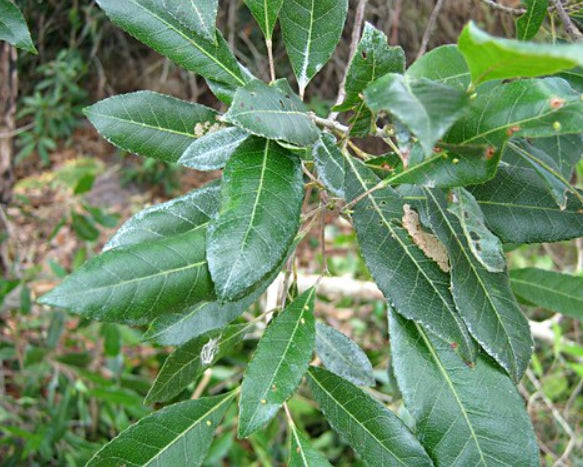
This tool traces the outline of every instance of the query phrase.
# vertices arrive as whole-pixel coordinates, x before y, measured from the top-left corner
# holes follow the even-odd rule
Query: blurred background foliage
[[[0,249],[6,266],[0,279],[0,466],[43,465],[83,465],[102,444],[154,408],[143,405],[143,398],[170,349],[143,344],[140,331],[116,325],[93,323],[34,305],[34,300],[98,251],[119,223],[148,204],[157,203],[201,185],[219,175],[187,171],[168,164],[121,154],[98,137],[81,115],[84,105],[112,95],[146,88],[220,108],[202,79],[173,65],[111,24],[93,1],[67,0],[17,0],[28,20],[39,54],[19,56],[20,89],[16,146],[16,180],[11,204],[0,212],[8,226],[0,240]],[[548,339],[537,341],[536,354],[526,378],[520,386],[548,465],[583,465],[583,453],[576,448],[583,441],[583,338],[579,322],[530,307],[528,317],[550,323]],[[408,420],[390,373],[384,303],[373,297],[321,297],[317,303],[316,315],[354,338],[366,351],[374,365],[377,382],[376,395]],[[220,429],[205,465],[283,465],[286,455],[285,422],[276,419],[262,432],[246,440],[235,439],[235,410],[230,411]],[[416,56],[426,25],[435,4],[434,0],[370,0],[365,18],[386,32],[392,43],[404,46],[410,62]],[[222,0],[218,24],[240,61],[262,78],[268,79],[268,62],[259,30],[240,0]],[[446,0],[428,47],[454,42],[470,17],[492,33],[514,37],[514,17],[494,10],[479,0]],[[511,268],[532,266],[583,275],[583,242],[527,246],[508,250]],[[348,225],[330,213],[325,234],[328,267],[333,275],[365,280],[370,278],[357,250],[355,236]],[[361,465],[349,448],[330,430],[310,400],[299,395],[289,402],[302,427],[309,432],[316,446],[338,465]],[[316,77],[307,97],[309,106],[320,115],[329,113],[348,58],[352,20],[349,16],[344,39],[330,64]],[[254,344],[253,339],[244,342],[241,351],[221,363],[174,400],[182,400],[203,390],[211,393],[242,372]],[[304,273],[318,273],[323,267],[318,226],[299,247],[299,266]],[[281,42],[274,41],[278,74],[294,80]],[[555,32],[554,24],[546,24],[540,36],[548,40]],[[574,182],[583,188],[583,167],[581,163]],[[520,2],[508,0],[503,4],[516,8]],[[380,150],[371,145],[369,153]]]

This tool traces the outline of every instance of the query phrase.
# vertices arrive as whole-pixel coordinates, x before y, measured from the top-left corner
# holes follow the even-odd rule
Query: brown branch
[[[569,15],[566,11],[563,4],[562,4],[561,0],[551,0],[553,6],[567,33],[573,41],[579,41],[583,40],[583,34],[576,26],[571,19]]]
[[[429,41],[435,27],[436,22],[440,12],[446,0],[438,0],[431,14],[420,45],[417,55],[416,59],[418,60],[420,58],[426,53]]]

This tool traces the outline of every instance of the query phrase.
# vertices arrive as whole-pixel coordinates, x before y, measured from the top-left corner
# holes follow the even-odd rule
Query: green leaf
[[[516,295],[537,306],[578,319],[583,321],[583,278],[555,272],[532,268],[513,270],[510,273],[511,286]]]
[[[281,10],[280,22],[285,45],[293,70],[298,81],[300,96],[304,96],[305,89],[310,81],[326,64],[334,52],[341,37],[348,10],[348,0],[285,0]]]
[[[302,147],[310,146],[317,141],[319,134],[318,129],[308,116],[306,107],[291,90],[286,82],[281,80],[271,85],[258,80],[254,80],[237,90],[233,103],[228,113],[224,115],[223,120],[254,134],[269,139],[279,140]]]
[[[176,465],[200,466],[204,461],[211,444],[214,433],[235,394],[233,393],[183,402],[169,406],[144,418],[127,429],[97,452],[87,465],[89,467],[118,465],[135,466]]]
[[[578,65],[583,65],[583,44],[552,44],[532,43],[494,37],[479,29],[474,23],[470,22],[464,29],[459,37],[458,44],[459,49],[465,57],[470,69],[474,85],[491,80],[535,77],[553,74],[570,69]]]
[[[501,241],[486,227],[484,216],[479,205],[473,195],[463,188],[459,188],[452,191],[453,202],[447,209],[456,216],[462,228],[466,241],[469,246],[472,253],[479,263],[490,272],[502,272],[506,270],[506,259],[504,255]]]
[[[210,367],[242,341],[245,333],[249,331],[253,325],[246,325],[231,325],[222,330],[216,330],[196,338],[179,347],[169,355],[159,372],[157,378],[146,396],[145,403],[164,402],[171,400],[190,384],[196,381],[206,368]]]
[[[465,91],[471,83],[471,78],[468,66],[463,56],[455,45],[445,45],[436,48],[430,51],[414,62],[407,71],[408,76],[419,79],[424,78],[432,80],[448,86],[459,88]]]
[[[207,242],[207,250],[209,266],[219,298],[224,301],[233,301],[253,291],[259,282],[281,266],[298,230],[303,196],[303,185],[301,163],[297,157],[273,142],[251,136],[235,151],[225,168],[221,190],[221,208],[217,218],[211,221]]]
[[[249,134],[245,131],[235,127],[229,127],[216,132],[212,132],[193,142],[182,155],[178,161],[178,164],[200,171],[209,171],[222,169],[236,149],[248,138]]]
[[[205,255],[205,230],[196,230],[185,234],[111,250],[93,258],[63,281],[60,285],[39,299],[39,303],[64,308],[92,319],[130,324],[143,324],[160,315],[192,306],[197,302],[214,298],[213,286],[207,266]]]
[[[528,41],[535,37],[543,23],[547,13],[548,5],[548,0],[526,0],[527,12],[516,21],[517,33],[517,37],[519,40]]]
[[[426,190],[430,222],[433,230],[447,249],[451,264],[451,279],[453,296],[458,310],[472,335],[489,354],[504,368],[515,381],[519,381],[527,367],[532,353],[533,344],[527,319],[523,314],[511,291],[507,273],[490,273],[473,257],[458,219],[447,211],[445,196],[441,192]]]
[[[247,437],[259,429],[273,418],[283,403],[294,393],[309,365],[314,348],[315,330],[313,313],[315,289],[311,288],[298,297],[280,314],[272,321],[259,342],[257,349],[250,362],[243,381],[241,391],[238,433],[240,437]]]
[[[461,117],[469,102],[469,96],[462,90],[423,78],[419,79],[394,73],[390,73],[375,81],[364,90],[365,102],[375,112],[386,111],[395,117],[407,127],[418,139],[426,154],[431,154],[437,141],[442,138],[450,127]]]
[[[116,248],[148,242],[206,229],[210,219],[218,213],[219,194],[220,188],[219,184],[214,182],[173,200],[147,208],[135,215],[123,224],[120,228],[104,247],[105,251]]]
[[[344,192],[346,172],[346,164],[345,159],[337,145],[337,140],[331,133],[320,133],[320,138],[314,147],[312,152],[317,170],[319,178],[330,192],[334,195],[340,197],[344,197]]]
[[[207,40],[216,43],[216,21],[218,10],[218,0],[161,0],[166,11],[180,24],[190,31],[203,37]]]
[[[477,200],[485,216],[487,225],[504,243],[534,243],[563,241],[583,236],[583,213],[580,201],[572,195],[568,195],[568,200],[564,210],[560,210],[540,177],[533,170],[508,166],[502,163],[495,178],[487,183],[471,187],[470,191]]]
[[[116,96],[103,100],[85,109],[85,114],[103,137],[111,143],[125,151],[169,162],[176,162],[196,137],[195,126],[215,123],[216,111],[201,105],[184,101],[168,96],[148,91],[141,91],[128,94]]]
[[[314,397],[332,428],[371,466],[391,466],[395,465],[412,466],[430,466],[434,464],[419,442],[396,416],[377,401],[351,383],[321,368],[311,367],[308,373],[308,383]]]
[[[557,74],[557,77],[560,77],[568,81],[571,87],[578,92],[583,93],[583,67],[577,67],[570,70]]]
[[[352,340],[339,331],[323,323],[317,323],[316,328],[316,352],[325,367],[329,370],[347,380],[359,386],[374,386],[375,380],[373,372],[373,368],[367,356],[361,348]]]
[[[215,32],[216,40],[212,41],[205,39],[203,35],[197,34],[183,24],[184,19],[178,20],[174,14],[165,7],[164,2],[157,0],[97,0],[98,5],[102,8],[114,23],[133,36],[159,53],[169,58],[182,67],[214,81],[234,86],[244,85],[247,80],[229,47],[218,31]],[[200,4],[199,0],[193,3]]]
[[[9,0],[0,0],[0,40],[8,42],[16,47],[27,51],[34,54],[38,53],[32,41],[25,19],[17,6]]]
[[[76,235],[83,240],[90,241],[96,241],[99,237],[99,231],[87,216],[74,212],[72,212],[71,215],[72,219],[72,223],[71,225]]]
[[[266,39],[270,41],[272,37],[274,28],[281,8],[284,0],[244,0],[244,1],[259,25]]]
[[[430,260],[416,245],[405,229],[400,226],[404,213],[404,203],[399,194],[389,187],[370,193],[354,206],[353,221],[358,236],[359,244],[367,266],[380,289],[388,300],[396,306],[403,315],[421,323],[451,344],[455,345],[464,359],[470,362],[475,359],[476,348],[463,323],[455,307],[449,288],[449,276],[440,269],[436,262]],[[378,184],[379,180],[373,172],[348,156],[346,158],[348,168],[346,192],[348,201],[354,200]]]
[[[346,97],[344,101],[336,110],[344,111],[353,110],[355,114],[350,118],[351,134],[357,136],[365,136],[370,133],[376,119],[361,98],[361,94],[368,85],[380,77],[388,73],[405,73],[405,56],[402,47],[391,47],[385,34],[367,22],[364,28],[363,34],[356,51],[349,65],[345,83]]]
[[[309,440],[304,435],[300,433],[295,425],[289,424],[291,438],[290,449],[290,456],[288,464],[288,467],[331,467],[331,465],[324,455],[312,447]]]
[[[437,465],[451,466],[488,465],[506,465],[539,466],[538,449],[535,435],[522,399],[510,379],[486,356],[479,356],[475,368],[469,368],[460,361],[450,347],[413,323],[405,320],[395,313],[390,313],[390,331],[393,363],[398,383],[407,407],[415,419],[419,439]]]

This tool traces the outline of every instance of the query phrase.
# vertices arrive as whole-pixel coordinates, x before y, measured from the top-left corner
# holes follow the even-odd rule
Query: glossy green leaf
[[[216,21],[218,10],[218,0],[161,0],[167,12],[182,25],[197,34],[216,44]]]
[[[372,365],[364,352],[355,342],[339,331],[323,323],[317,323],[316,328],[316,352],[325,367],[332,372],[353,383],[360,386],[374,386],[375,382]]]
[[[288,424],[289,428],[291,440],[290,447],[290,455],[288,465],[288,467],[331,467],[331,465],[324,455],[312,447],[310,441],[302,434],[298,430],[293,424]]]
[[[225,168],[221,191],[221,208],[217,218],[211,221],[207,241],[207,250],[209,266],[219,298],[224,301],[233,301],[253,291],[259,282],[281,266],[299,228],[300,214],[304,191],[300,161],[297,157],[273,142],[251,136],[235,151]]]
[[[345,83],[346,97],[344,101],[336,110],[344,111],[353,110],[353,115],[350,120],[351,128],[351,134],[355,136],[365,136],[370,133],[374,125],[376,118],[361,98],[361,94],[369,84],[387,73],[404,73],[405,67],[405,56],[402,48],[389,46],[387,37],[383,32],[377,29],[369,23],[366,22],[362,36],[355,53],[349,65]]]
[[[104,250],[145,243],[207,228],[209,220],[216,215],[218,209],[220,185],[214,182],[176,199],[147,208],[135,215],[123,224],[105,246]]]
[[[306,147],[316,142],[319,134],[318,130],[308,115],[306,107],[291,90],[287,82],[279,81],[271,85],[255,79],[237,91],[232,105],[228,113],[224,115],[224,120],[253,134],[269,139],[280,140],[297,146]]]
[[[319,178],[331,194],[340,197],[344,197],[344,192],[346,172],[346,164],[345,159],[338,147],[336,138],[331,133],[321,133],[320,138],[314,146],[312,153],[313,155]]]
[[[247,437],[259,429],[272,419],[285,401],[294,393],[308,367],[313,353],[315,337],[315,329],[313,313],[315,289],[312,288],[303,293],[290,304],[270,324],[260,341],[245,374],[241,391],[238,433],[240,437]]]
[[[246,131],[240,129],[235,127],[229,127],[216,132],[212,132],[193,142],[182,155],[178,161],[178,164],[200,171],[209,171],[222,169],[234,152],[249,135]]]
[[[471,187],[470,191],[477,200],[485,216],[487,225],[504,243],[526,243],[557,242],[583,236],[583,211],[580,201],[572,195],[568,195],[568,201],[563,211],[558,207],[542,180],[533,170],[516,167],[512,167],[502,164],[495,178],[487,183]]]
[[[198,337],[179,347],[167,357],[145,399],[145,403],[164,402],[171,400],[190,384],[196,381],[206,368],[210,367],[242,341],[246,333],[250,331],[253,325],[231,325],[222,330],[216,330]]]
[[[407,71],[408,76],[419,79],[424,78],[444,84],[449,86],[458,88],[465,91],[471,83],[471,78],[468,66],[463,56],[455,45],[445,45],[436,48],[430,51],[414,62]]]
[[[425,189],[430,221],[433,230],[447,249],[451,265],[451,279],[453,296],[458,310],[472,335],[489,354],[504,368],[515,381],[519,381],[527,367],[533,350],[533,344],[528,323],[511,291],[507,272],[499,273],[491,273],[477,261],[471,252],[458,219],[447,211],[447,203],[442,193]]]
[[[43,304],[64,308],[89,318],[129,324],[142,324],[160,315],[192,306],[197,302],[214,298],[214,291],[205,256],[205,230],[196,230],[185,234],[111,250],[93,258],[69,276],[58,286],[38,301]]]
[[[526,0],[526,5],[527,9],[525,14],[520,17],[516,22],[517,33],[517,37],[519,40],[528,41],[535,37],[543,23],[547,13],[548,5],[548,0]]]
[[[281,9],[280,22],[286,49],[299,85],[300,95],[303,96],[305,89],[310,81],[326,64],[334,52],[341,37],[348,10],[348,0],[285,0]]]
[[[455,345],[464,359],[471,362],[475,359],[476,348],[455,307],[449,287],[449,276],[440,269],[437,263],[429,259],[416,245],[405,229],[400,226],[404,213],[403,201],[398,193],[389,187],[370,193],[354,206],[353,219],[361,250],[368,268],[385,297],[398,308],[400,313],[421,323],[451,344]],[[346,190],[347,201],[354,200],[378,184],[379,180],[372,171],[351,158],[346,157],[348,170]]]
[[[407,407],[415,419],[419,439],[437,465],[451,466],[504,465],[539,466],[538,449],[535,435],[522,399],[510,379],[486,356],[479,356],[475,368],[469,368],[460,361],[450,347],[420,327],[392,312],[390,318],[390,331],[393,363],[398,383]]]
[[[467,243],[475,259],[489,272],[502,272],[506,270],[506,259],[504,255],[501,241],[486,227],[484,216],[478,203],[471,193],[461,187],[453,190],[451,194],[453,201],[447,209],[456,216],[463,231]]]
[[[470,22],[464,29],[459,37],[458,44],[459,49],[465,57],[471,72],[472,80],[475,85],[486,81],[493,80],[535,77],[553,74],[570,69],[578,65],[583,65],[583,44],[549,44],[533,43],[494,37],[479,29],[474,23]]]
[[[5,41],[15,46],[36,55],[37,51],[32,41],[25,19],[17,6],[9,0],[0,0],[0,41]]]
[[[148,91],[142,91],[128,94],[116,96],[103,100],[85,109],[85,114],[103,137],[111,143],[125,151],[169,162],[176,162],[192,142],[196,139],[195,130],[196,125],[215,124],[216,111],[201,105],[184,101],[168,96]]]
[[[247,80],[229,47],[219,32],[215,31],[215,40],[208,40],[203,35],[194,33],[191,28],[184,25],[185,17],[177,19],[176,15],[166,7],[165,2],[171,1],[180,8],[178,0],[167,0],[163,1],[155,0],[97,0],[98,4],[115,24],[142,42],[187,70],[192,71],[208,79],[229,85],[238,86],[244,85]],[[193,4],[202,5],[199,0],[194,1],[190,0]],[[188,21],[195,21],[192,16]]]
[[[266,39],[271,40],[274,28],[281,8],[284,0],[244,0],[244,1],[259,25]]]
[[[375,112],[386,111],[395,117],[409,129],[418,139],[426,154],[431,154],[437,141],[442,138],[450,127],[461,117],[469,102],[469,96],[462,90],[423,78],[418,79],[393,73],[389,73],[367,87],[364,93],[366,104]]]
[[[142,419],[127,429],[96,453],[86,466],[90,467],[122,465],[131,466],[179,465],[200,466],[204,461],[211,444],[214,433],[235,394],[229,394],[178,403],[164,408]]]
[[[537,306],[578,319],[583,321],[583,278],[581,277],[533,268],[525,268],[527,269],[511,270],[510,275],[512,289],[516,295]]]
[[[399,418],[377,401],[351,383],[321,368],[311,367],[308,373],[308,382],[314,398],[332,427],[369,465],[377,467],[400,465],[407,466],[430,466],[434,464],[419,442],[407,428]]]

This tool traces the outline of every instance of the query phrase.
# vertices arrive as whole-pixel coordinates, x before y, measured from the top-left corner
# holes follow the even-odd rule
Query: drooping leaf
[[[506,268],[506,259],[504,255],[500,239],[493,234],[486,226],[484,216],[475,198],[466,190],[462,188],[457,188],[452,191],[453,202],[449,205],[448,210],[456,216],[462,228],[464,235],[472,253],[479,263],[490,272],[503,272]]]
[[[555,312],[564,314],[583,321],[583,278],[581,277],[533,268],[525,268],[527,269],[511,270],[510,275],[511,285],[515,294],[531,303]]]
[[[432,156],[427,157],[418,145],[413,146],[410,155],[408,167],[396,173],[386,180],[386,184],[393,185],[411,184],[430,187],[448,188],[480,183],[487,181],[494,177],[500,157],[498,153],[494,148],[484,145],[442,145],[434,149]]]
[[[312,447],[310,441],[302,434],[298,430],[294,425],[289,423],[291,441],[290,446],[290,455],[288,465],[288,467],[331,467],[331,465],[324,455]]]
[[[178,20],[173,13],[166,8],[164,1],[154,0],[97,0],[98,4],[115,24],[142,42],[187,70],[192,71],[208,79],[231,86],[243,86],[247,80],[229,47],[219,32],[215,30],[216,40],[212,41],[207,39],[203,35],[197,34],[183,24],[184,19]],[[200,4],[198,0],[192,3]]]
[[[308,367],[313,353],[315,337],[315,330],[313,313],[315,289],[311,288],[298,297],[280,314],[270,324],[260,341],[245,374],[241,391],[238,433],[240,437],[247,437],[259,429],[272,419],[283,404],[295,391]]]
[[[209,220],[216,215],[218,208],[220,185],[214,182],[176,199],[144,209],[124,223],[104,247],[105,251],[116,248],[153,241],[207,228]]]
[[[348,0],[285,0],[281,9],[280,22],[286,49],[299,85],[300,95],[303,96],[306,87],[311,80],[323,67],[331,57],[340,39],[346,18],[348,7]]]
[[[319,178],[330,192],[335,196],[344,197],[344,191],[346,172],[345,159],[337,145],[336,139],[332,134],[323,132],[314,147],[312,151]]]
[[[279,140],[302,147],[308,146],[316,142],[319,134],[318,129],[308,116],[306,107],[291,90],[286,82],[281,80],[271,85],[258,80],[254,80],[237,90],[233,103],[228,113],[223,116],[224,120],[253,134],[270,139]]]
[[[218,0],[161,0],[167,12],[179,23],[191,31],[216,44],[216,21],[218,9]]]
[[[216,132],[212,132],[193,142],[182,155],[178,161],[178,164],[200,171],[209,171],[222,169],[235,150],[239,147],[242,142],[246,140],[249,134],[245,131],[235,127],[229,127]]]
[[[423,78],[419,79],[394,73],[390,73],[377,80],[366,88],[364,94],[366,103],[374,112],[386,111],[395,117],[409,129],[418,139],[426,154],[431,154],[434,147],[438,140],[442,138],[450,127],[461,117],[469,102],[467,93],[457,88],[449,86]]]
[[[85,113],[91,122],[106,140],[125,151],[169,162],[176,162],[182,154],[195,139],[195,126],[215,123],[216,111],[202,105],[184,101],[168,96],[148,91],[138,92],[116,96],[101,101],[85,109]]]
[[[517,33],[517,37],[519,40],[528,41],[535,37],[543,23],[547,13],[548,5],[548,0],[526,0],[526,5],[527,9],[526,13],[516,20]]]
[[[433,462],[419,442],[406,427],[401,420],[377,401],[351,383],[321,368],[311,367],[307,379],[314,398],[332,427],[369,465],[382,467],[395,465],[418,466],[432,466]]]
[[[253,325],[231,325],[222,330],[215,330],[207,334],[198,337],[179,347],[169,355],[160,370],[154,383],[146,396],[145,403],[164,402],[171,400],[190,384],[197,380],[206,368],[211,366],[241,342],[246,332],[250,331]]]
[[[463,56],[455,45],[445,45],[436,48],[430,51],[414,62],[407,71],[408,76],[419,79],[424,78],[466,91],[471,82],[471,78],[468,66]]]
[[[209,266],[219,298],[224,301],[233,301],[251,292],[261,280],[268,276],[281,265],[298,230],[303,196],[302,172],[299,159],[273,142],[255,137],[250,137],[235,151],[225,168],[221,191],[221,208],[217,218],[211,221],[207,241],[207,251]]]
[[[451,344],[455,345],[464,359],[470,362],[475,358],[476,348],[455,307],[449,288],[449,277],[440,268],[437,263],[429,259],[416,245],[405,229],[400,226],[404,213],[403,199],[391,187],[371,192],[354,206],[353,221],[364,258],[367,266],[379,287],[390,303],[394,303],[402,314],[421,323]],[[349,202],[362,195],[378,184],[379,179],[372,171],[347,156],[347,173],[346,198]]]
[[[583,199],[575,188],[570,185],[570,180],[573,167],[579,160],[583,153],[581,136],[577,134],[558,136],[554,138],[541,138],[534,143],[524,139],[517,139],[509,142],[505,156],[505,160],[514,159],[522,159],[522,166],[529,166],[535,170],[547,186],[554,200],[561,209],[565,208],[568,200],[567,191],[579,197],[583,206]],[[569,147],[562,148],[562,143],[571,144],[571,151]],[[560,167],[557,159],[561,160],[566,167]],[[564,159],[570,159],[569,163]]]
[[[93,258],[69,276],[58,286],[39,300],[40,303],[66,309],[92,319],[130,324],[142,324],[160,315],[189,307],[202,300],[214,300],[214,291],[205,256],[205,242],[206,232],[202,230],[195,230],[185,234],[111,250]]]
[[[477,200],[485,216],[487,225],[504,243],[526,243],[557,242],[583,236],[583,213],[580,201],[573,195],[568,194],[568,200],[564,210],[560,210],[542,180],[533,170],[509,166],[502,164],[499,168],[496,177],[488,183],[471,187],[470,191]]]
[[[479,29],[472,21],[463,30],[458,41],[458,48],[465,57],[471,72],[472,80],[475,85],[486,81],[503,79],[535,77],[549,75],[570,69],[578,65],[583,65],[583,44],[552,44],[533,43],[494,37]]]
[[[134,466],[179,465],[200,466],[204,461],[216,429],[235,394],[233,393],[183,402],[166,407],[142,419],[127,429],[96,453],[86,466],[90,467],[120,465]]]
[[[432,228],[447,249],[451,264],[451,279],[453,296],[459,312],[471,334],[480,344],[509,374],[515,381],[519,381],[525,370],[532,354],[533,344],[528,323],[511,291],[507,272],[499,273],[491,273],[477,261],[471,252],[458,219],[447,211],[447,204],[443,193],[426,189],[429,216]]]
[[[373,114],[367,107],[360,95],[369,84],[387,73],[404,73],[405,67],[405,56],[402,48],[389,46],[387,37],[383,32],[377,29],[369,23],[366,22],[362,36],[355,53],[349,65],[345,83],[346,97],[344,101],[336,110],[343,111],[353,110],[354,113],[350,120],[351,128],[351,135],[358,136],[365,136],[369,134],[376,120]]]
[[[284,0],[243,0],[259,25],[266,39],[271,40],[276,22]]]
[[[5,41],[13,45],[18,48],[25,50],[36,55],[37,51],[32,41],[25,19],[17,6],[9,0],[0,0],[0,41]]]
[[[352,340],[339,331],[323,323],[316,323],[316,353],[326,368],[334,373],[355,384],[361,386],[374,386],[375,382],[372,365],[363,350]]]
[[[475,368],[469,368],[460,361],[450,347],[420,327],[392,312],[390,318],[390,332],[394,372],[407,407],[415,419],[419,439],[437,465],[452,466],[485,465],[512,465],[539,466],[536,438],[523,402],[511,380],[486,356],[479,356]]]

